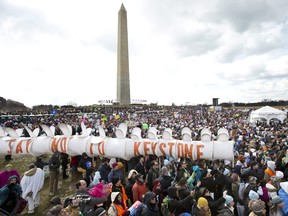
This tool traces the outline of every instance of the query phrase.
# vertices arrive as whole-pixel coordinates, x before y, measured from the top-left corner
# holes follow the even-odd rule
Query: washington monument
[[[118,13],[118,41],[117,46],[118,44],[117,51],[117,101],[121,105],[128,105],[131,103],[130,98],[130,91],[129,70],[129,64],[128,43],[127,18],[127,13],[125,8],[123,4],[122,4],[120,9]]]

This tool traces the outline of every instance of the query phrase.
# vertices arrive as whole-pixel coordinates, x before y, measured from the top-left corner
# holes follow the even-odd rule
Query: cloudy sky
[[[61,0],[1,0],[0,5],[0,69],[1,75],[0,96],[21,102],[28,106],[43,104],[65,105],[72,102],[81,105],[95,104],[104,99],[116,99],[117,49],[117,36],[118,12],[123,2],[127,11],[128,21],[131,99],[142,99],[160,104],[185,104],[212,103],[213,96],[220,98],[219,102],[257,102],[265,99],[288,100],[288,0],[184,0],[180,1],[170,0],[107,0],[103,1],[87,0],[83,1]]]

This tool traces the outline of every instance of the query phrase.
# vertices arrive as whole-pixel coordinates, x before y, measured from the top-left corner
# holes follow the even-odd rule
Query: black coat
[[[208,202],[208,205],[211,211],[212,216],[213,215],[217,215],[219,207],[223,204],[224,204],[226,200],[223,196],[219,198],[219,199],[215,201],[211,196],[204,196],[204,198],[206,198]]]
[[[203,178],[201,181],[201,187],[206,187],[210,192],[214,192],[215,194],[216,190],[216,181],[212,178],[214,177],[211,177],[207,178]]]
[[[108,182],[108,175],[111,170],[111,169],[108,164],[104,163],[103,163],[99,166],[98,170],[100,173],[101,179],[105,181],[106,182]]]
[[[191,212],[191,209],[193,205],[193,198],[190,194],[185,198],[181,200],[177,196],[177,188],[172,186],[168,189],[168,195],[170,199],[168,206],[171,213],[173,213],[176,215],[178,215],[185,212]]]
[[[171,185],[173,181],[173,178],[171,176],[161,175],[159,178],[159,179],[161,186],[161,192],[163,193],[163,197],[164,196],[168,195],[168,189]]]
[[[60,163],[60,159],[58,153],[54,152],[52,157],[50,158],[49,163],[49,170],[52,171],[59,171]]]

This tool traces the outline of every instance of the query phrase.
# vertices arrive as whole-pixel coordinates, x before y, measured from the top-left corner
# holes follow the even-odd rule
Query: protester
[[[92,162],[92,158],[88,157],[87,153],[83,152],[80,160],[78,164],[78,166],[77,170],[81,173],[82,173],[83,178],[84,177],[88,168],[92,168],[93,166]]]
[[[200,197],[197,202],[197,207],[195,209],[195,216],[197,215],[198,216],[212,216],[211,211],[209,207],[208,202],[204,197]]]
[[[69,178],[69,175],[67,173],[68,164],[71,162],[69,161],[70,159],[68,154],[66,153],[61,152],[60,154],[60,158],[62,170],[62,175],[63,179],[65,179]]]
[[[144,201],[143,199],[144,207],[143,205],[141,215],[144,216],[159,216],[160,214],[160,212],[158,208],[158,201],[154,192],[146,192],[144,196]]]
[[[0,208],[4,210],[9,213],[11,213],[8,215],[16,215],[17,212],[20,205],[20,198],[23,192],[21,186],[17,183],[18,179],[17,175],[9,177],[9,178],[6,185],[3,186],[0,190]]]
[[[126,208],[123,202],[122,196],[120,192],[112,192],[111,195],[111,202],[112,202],[108,210],[108,216],[129,216],[130,214],[130,213],[127,207]]]
[[[284,207],[282,209],[283,215],[288,215],[288,182],[281,182],[280,184],[281,190],[280,188],[278,195],[279,193],[279,197],[283,200]]]
[[[146,192],[146,184],[143,178],[143,175],[139,173],[135,176],[135,182],[132,188],[133,199],[133,203],[136,203],[134,202],[138,201],[142,202],[142,198],[143,196]]]
[[[93,183],[94,177],[94,169],[95,168],[91,167],[87,169],[85,173],[83,178],[86,182],[87,183],[87,187],[91,187],[89,186]]]
[[[282,211],[282,210],[284,206],[283,199],[276,195],[274,195],[271,200],[270,202],[271,206],[270,207],[269,216],[282,216],[284,215]]]
[[[13,165],[11,164],[7,164],[5,167],[6,170],[2,172],[0,172],[0,188],[1,188],[5,185],[7,184],[8,179],[12,176],[17,176],[17,183],[20,183],[20,176],[17,170],[13,169]]]
[[[32,214],[34,213],[34,209],[38,207],[40,202],[40,191],[42,188],[44,184],[45,173],[44,172],[41,168],[37,168],[34,164],[29,165],[29,170],[24,173],[24,176],[21,181],[21,185],[23,192],[22,197],[28,201],[28,214]]]
[[[109,159],[104,157],[101,161],[102,161],[102,162],[99,167],[98,170],[100,172],[101,178],[104,182],[108,183],[108,175],[111,169],[109,165]]]
[[[157,202],[158,200],[158,208],[161,213],[161,205],[163,201],[164,197],[164,195],[161,189],[161,184],[159,180],[157,178],[154,182],[153,188],[153,192],[154,192],[158,199]]]
[[[235,204],[232,196],[226,195],[225,200],[226,200],[223,208],[219,208],[221,209],[218,211],[218,215],[221,216],[219,215],[226,216],[232,216],[236,215],[234,213],[234,206]]]
[[[267,164],[267,169],[265,171],[264,179],[267,181],[265,182],[269,182],[271,177],[276,176],[275,166],[275,162],[273,161],[268,161]]]
[[[37,168],[39,168],[43,170],[44,166],[50,165],[48,164],[50,163],[43,160],[43,155],[40,156],[36,157],[36,160],[34,164],[35,164]]]
[[[137,164],[135,168],[136,171],[142,175],[143,175],[143,178],[146,179],[146,170],[145,157],[143,156],[141,156],[138,163]]]
[[[187,179],[189,178],[189,172],[187,170],[187,164],[186,160],[184,160],[180,161],[180,162],[177,169],[176,182],[180,181],[181,178],[184,177]]]
[[[225,203],[226,199],[227,191],[224,191],[221,197],[216,200],[213,199],[213,196],[212,198],[210,192],[207,188],[201,187],[199,191],[199,196],[205,198],[208,202],[209,208],[211,211],[212,215],[217,215],[217,211],[220,206]]]
[[[60,162],[60,157],[59,159],[60,153],[58,152],[54,152],[52,156],[49,161],[49,191],[50,196],[54,196],[58,189],[59,172]]]
[[[179,194],[177,188],[173,186],[172,186],[168,188],[168,201],[169,199],[168,207],[171,213],[173,213],[176,215],[178,215],[185,212],[192,212],[193,200],[195,194],[195,190],[191,191],[190,192],[185,198],[181,200],[179,196]],[[163,208],[163,206],[164,200],[162,204],[162,210],[161,208],[162,213],[166,211]]]
[[[164,196],[168,195],[168,188],[172,185],[173,179],[169,174],[169,172],[167,168],[166,167],[162,167],[161,172],[161,174],[159,178],[160,183],[161,187],[161,190]]]
[[[119,166],[117,162],[113,162],[115,163],[112,163],[112,168],[108,175],[108,181],[109,183],[112,182],[112,178],[116,177],[122,180],[124,180],[124,177],[122,173],[119,169]]]
[[[153,189],[153,184],[155,180],[159,177],[159,163],[155,160],[153,161],[152,162],[152,166],[149,170],[146,177],[147,181],[146,183],[148,187],[148,188],[151,192]]]
[[[249,209],[251,209],[251,214],[250,212],[249,216],[264,216],[266,215],[266,211],[264,202],[260,200],[251,200],[249,203]]]
[[[125,191],[128,198],[129,205],[130,207],[133,202],[133,195],[132,188],[136,180],[135,179],[136,174],[138,174],[138,172],[136,170],[132,169],[129,171],[128,178],[128,180],[126,185],[125,187]]]
[[[120,192],[122,196],[123,204],[124,202],[125,207],[127,207],[128,198],[126,194],[125,188],[124,187],[121,183],[121,179],[120,179],[117,177],[113,177],[112,180],[112,187],[111,192]]]

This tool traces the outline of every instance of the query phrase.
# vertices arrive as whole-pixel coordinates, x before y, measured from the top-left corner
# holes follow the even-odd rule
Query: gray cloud
[[[252,28],[256,28],[256,30],[260,23],[271,22],[275,22],[280,20],[278,19],[283,19],[283,12],[287,11],[288,5],[287,1],[263,1],[259,0],[251,1],[236,0],[232,1],[226,0],[222,0],[217,2],[215,10],[210,13],[208,17],[216,22],[225,22],[229,24],[233,28],[237,31],[242,33]]]
[[[33,40],[33,35],[36,33],[57,35],[66,36],[63,30],[57,26],[52,24],[48,22],[45,16],[38,11],[33,10],[11,4],[9,1],[0,1],[0,25],[2,30],[0,30],[1,34],[6,34],[17,35],[17,40],[22,39],[28,41]],[[6,26],[6,29],[3,27]]]

